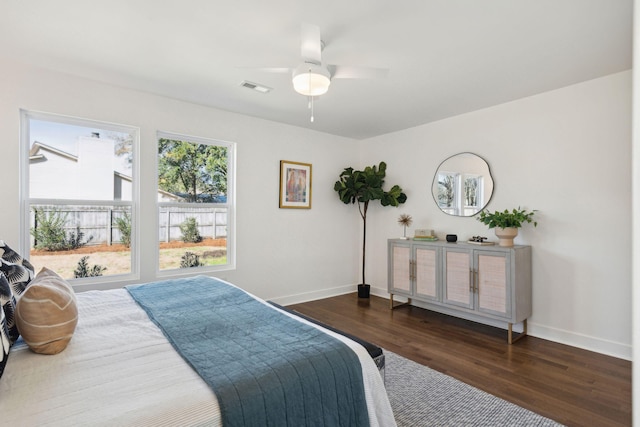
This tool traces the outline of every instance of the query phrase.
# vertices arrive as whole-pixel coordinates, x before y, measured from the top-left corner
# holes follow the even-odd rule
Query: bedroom
[[[142,158],[155,159],[155,135],[160,130],[237,142],[237,268],[217,275],[263,298],[287,304],[353,291],[358,275],[360,224],[356,211],[340,203],[332,188],[342,168],[353,165],[367,165],[383,160],[388,164],[388,182],[400,184],[407,192],[409,201],[398,210],[372,209],[369,243],[368,277],[379,295],[386,292],[386,240],[402,233],[395,220],[400,213],[412,214],[415,224],[443,233],[453,231],[464,237],[486,233],[486,228],[476,221],[449,217],[438,211],[428,191],[436,167],[444,158],[461,151],[476,152],[488,160],[498,185],[490,209],[524,206],[540,211],[539,227],[523,230],[518,242],[533,246],[534,308],[529,334],[626,359],[632,358],[632,277],[631,240],[631,90],[633,77],[630,64],[598,76],[437,121],[378,136],[352,138],[257,118],[250,112],[242,114],[157,95],[144,87],[137,90],[101,82],[100,76],[82,78],[85,64],[70,72],[55,71],[61,65],[51,61],[51,69],[31,64],[36,61],[3,42],[0,75],[0,128],[5,162],[1,172],[4,207],[0,213],[0,236],[7,242],[19,242],[19,109],[42,111],[140,127]],[[279,161],[285,159],[313,164],[313,207],[309,210],[278,209]],[[156,250],[156,230],[151,222],[140,224],[141,261],[140,282],[155,280],[151,256]],[[141,215],[154,217],[155,207],[153,179],[142,179]],[[305,98],[295,98],[299,116],[308,121]],[[141,176],[154,176],[154,162],[141,162]],[[320,126],[329,116],[317,102],[315,122]],[[12,41],[11,24],[3,21],[2,40]],[[256,63],[267,66],[268,55]],[[289,17],[294,28],[301,19]]]

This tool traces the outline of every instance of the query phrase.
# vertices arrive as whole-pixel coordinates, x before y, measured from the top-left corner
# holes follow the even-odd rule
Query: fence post
[[[34,214],[34,230],[33,237],[34,241],[33,248],[35,249],[37,246],[38,242],[36,237],[37,233],[38,225],[38,221],[37,212],[38,212],[36,208],[33,208]]]
[[[109,206],[107,213],[107,221],[108,219],[107,228],[107,245],[110,246],[113,244],[113,209]]]
[[[170,242],[171,225],[170,222],[170,208],[167,208],[166,216],[167,214],[166,223],[166,242]]]

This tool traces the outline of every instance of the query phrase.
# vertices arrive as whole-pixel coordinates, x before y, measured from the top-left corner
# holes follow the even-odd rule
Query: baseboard
[[[529,320],[528,325],[528,335],[547,340],[591,351],[626,360],[632,360],[632,346],[626,344],[609,341],[594,337],[538,324]],[[301,303],[356,292],[356,284],[348,285],[276,298],[271,298],[272,301],[282,305],[287,305]],[[370,293],[389,300],[389,294],[386,288],[382,288],[371,286]],[[394,300],[401,302],[407,301],[399,296],[394,296]],[[514,332],[520,332],[520,325],[514,325]],[[491,326],[504,327],[499,322]],[[420,306],[419,302],[415,302],[415,306]]]
[[[312,301],[355,292],[357,291],[356,285],[346,285],[317,291],[307,292],[285,296],[270,298],[265,298],[283,306]]]
[[[583,349],[630,361],[632,360],[632,346],[627,344],[610,341],[595,337],[538,324],[534,322],[529,321],[529,335],[574,347]]]

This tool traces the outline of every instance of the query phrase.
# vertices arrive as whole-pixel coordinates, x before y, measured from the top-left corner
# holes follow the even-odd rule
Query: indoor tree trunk
[[[366,284],[365,276],[366,244],[366,218],[368,207],[368,201],[363,203],[365,208],[361,211],[361,215],[363,220],[363,237],[362,258],[362,285]]]

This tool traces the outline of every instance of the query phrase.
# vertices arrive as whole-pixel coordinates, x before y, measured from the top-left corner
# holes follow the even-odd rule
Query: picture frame
[[[284,160],[280,160],[280,180],[279,203],[279,208],[302,209],[310,209],[312,197],[312,164]]]

